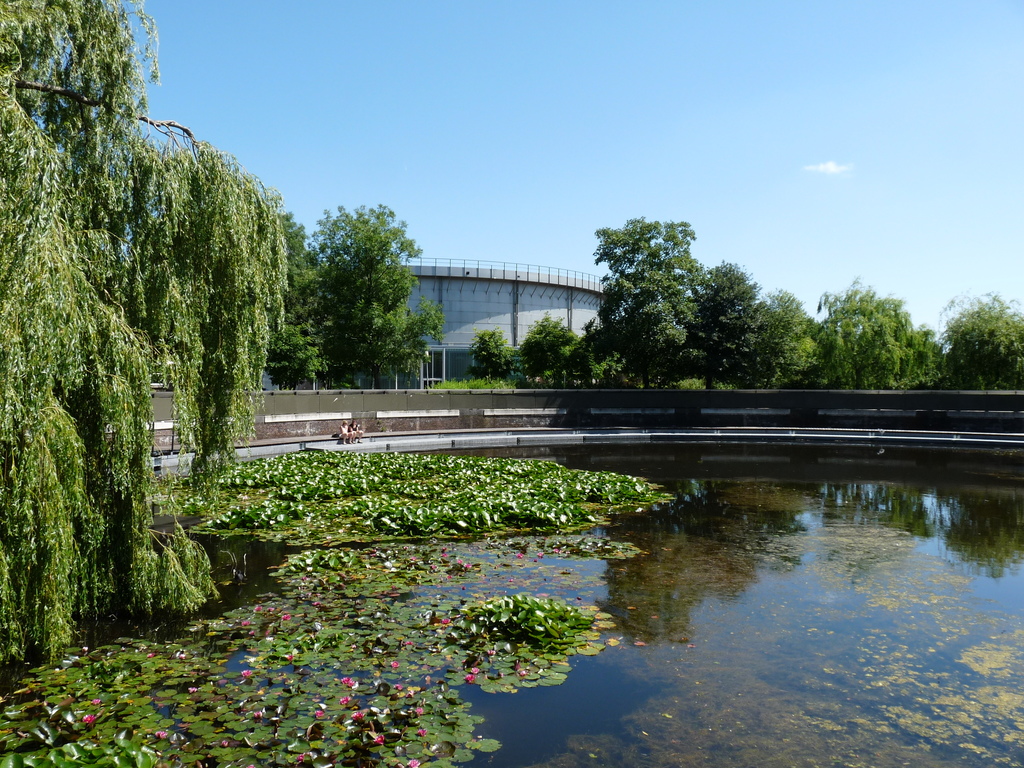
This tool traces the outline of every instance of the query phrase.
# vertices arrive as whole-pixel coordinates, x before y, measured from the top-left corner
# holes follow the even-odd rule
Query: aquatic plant
[[[565,531],[589,527],[615,508],[643,506],[666,497],[643,480],[607,472],[570,470],[550,462],[455,456],[429,456],[394,454],[360,454],[314,451],[237,465],[220,480],[221,493],[214,499],[199,494],[190,501],[190,510],[210,516],[205,528],[218,531],[250,531],[263,538],[278,538],[305,545],[342,541],[375,540],[382,535],[393,537],[445,536],[511,530]]]
[[[468,635],[487,639],[519,642],[539,650],[557,650],[564,651],[585,644],[593,620],[593,616],[561,600],[550,598],[539,598],[526,594],[519,593],[490,599],[466,609],[458,624]]]
[[[225,534],[285,538],[308,548],[290,554],[278,570],[277,592],[217,619],[195,623],[189,636],[169,645],[125,638],[111,645],[72,653],[58,666],[33,672],[0,715],[0,752],[18,753],[24,760],[63,759],[69,746],[111,742],[124,727],[136,734],[133,740],[172,765],[205,763],[234,768],[259,765],[449,766],[500,745],[473,735],[478,719],[457,691],[470,684],[492,693],[561,684],[569,672],[568,656],[600,652],[599,629],[610,625],[588,597],[598,580],[595,569],[573,569],[573,559],[633,556],[637,548],[584,535],[458,537],[447,541],[422,537],[516,529],[559,529],[587,525],[618,504],[635,505],[658,494],[643,481],[607,473],[572,472],[549,463],[434,456],[369,456],[308,453],[232,467],[219,483],[209,528]],[[167,487],[168,498],[183,511],[200,511],[210,490]],[[381,541],[381,531],[401,535],[406,541]]]
[[[280,592],[212,620],[197,622],[180,642],[164,644],[126,638],[103,648],[80,649],[55,666],[33,672],[0,713],[0,753],[17,753],[27,760],[62,754],[69,744],[107,743],[126,727],[134,733],[134,741],[159,754],[170,766],[213,760],[220,766],[294,766],[299,757],[313,766],[360,761],[366,766],[449,766],[500,745],[473,733],[479,721],[458,691],[469,684],[494,693],[562,683],[570,671],[567,656],[600,652],[597,627],[609,625],[589,597],[598,580],[591,570],[573,570],[572,560],[589,557],[583,536],[519,537],[506,546],[498,538],[475,542],[416,542],[348,548],[311,549],[292,554],[279,570]],[[501,597],[514,582],[512,606],[542,605],[555,632],[550,643],[501,633]],[[551,597],[532,603],[531,593],[541,589]]]

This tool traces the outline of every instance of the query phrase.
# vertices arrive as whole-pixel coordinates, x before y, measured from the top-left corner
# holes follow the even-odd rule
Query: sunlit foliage
[[[278,200],[231,158],[195,139],[189,128],[146,118],[143,60],[135,39],[153,30],[149,18],[131,7],[103,0],[21,1],[0,5],[0,330],[0,661],[38,650],[56,654],[71,638],[74,617],[122,611],[188,610],[203,602],[211,589],[205,554],[182,535],[156,548],[149,532],[150,383],[155,379],[174,387],[181,442],[196,452],[195,469],[200,472],[228,455],[238,432],[252,424],[251,389],[263,367],[270,318],[280,310],[283,252]]]
[[[700,267],[689,251],[696,234],[687,222],[650,222],[641,218],[628,220],[622,229],[602,228],[595,233],[599,241],[595,254],[595,263],[607,265],[610,275],[604,279],[604,297],[593,332],[597,349],[606,356],[616,353],[621,361],[623,374],[637,378],[646,387],[672,379],[678,371],[685,351],[686,325],[693,313],[692,289]]]
[[[951,315],[943,334],[945,383],[949,388],[979,390],[1024,389],[1024,315],[1016,303],[1009,303],[997,296],[989,296],[982,299],[977,298],[951,303],[946,311]]]
[[[381,388],[382,377],[392,371],[403,373],[416,371],[425,358],[428,337],[439,341],[443,333],[444,317],[439,305],[422,297],[416,311],[412,311],[407,304],[417,279],[408,267],[410,260],[420,255],[420,250],[406,232],[406,224],[384,205],[370,209],[362,206],[351,213],[340,206],[335,215],[327,210],[311,240],[319,263],[319,297],[323,317],[324,353],[329,370],[335,375],[350,375],[362,371],[372,374],[374,388]]]
[[[903,389],[928,388],[933,382],[940,352],[932,331],[925,327],[915,328],[902,300],[891,296],[881,297],[872,289],[855,282],[842,293],[825,293],[819,302],[818,311],[824,314],[818,329],[817,353],[824,386],[834,389]]]

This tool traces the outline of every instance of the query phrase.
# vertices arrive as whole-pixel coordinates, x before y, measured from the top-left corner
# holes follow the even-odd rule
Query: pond
[[[504,743],[484,764],[500,768],[611,766],[961,766],[1024,765],[1024,588],[1019,567],[1024,553],[1024,463],[1020,454],[962,453],[890,448],[735,446],[653,446],[551,449],[547,456],[571,467],[632,472],[672,488],[676,498],[646,514],[617,516],[604,531],[609,538],[636,543],[646,554],[609,563],[592,598],[618,622],[601,656],[580,659],[562,687],[522,691],[512,699],[472,694],[473,710],[486,718],[479,731]]]
[[[570,558],[571,546],[558,537],[442,541],[377,557],[442,563],[450,581],[410,583],[331,613],[296,579],[283,586],[264,570],[298,548],[264,540],[245,550],[240,540],[210,545],[223,579],[243,563],[246,583],[227,587],[194,636],[236,638],[277,634],[241,653],[220,645],[203,658],[195,639],[160,649],[150,644],[180,636],[183,626],[116,628],[147,640],[100,661],[125,676],[129,657],[144,676],[159,664],[175,677],[145,693],[169,720],[131,714],[136,731],[158,735],[189,721],[226,735],[223,766],[244,746],[246,728],[261,729],[253,702],[272,696],[296,710],[300,705],[281,692],[296,688],[307,732],[337,700],[338,674],[355,676],[362,699],[346,706],[369,713],[371,672],[426,707],[422,732],[447,718],[457,735],[472,732],[473,765],[507,768],[866,766],[1024,766],[1024,592],[1019,565],[1024,557],[1024,454],[843,446],[619,444],[476,452],[550,460],[571,468],[614,471],[649,479],[671,491],[671,501],[611,516],[593,532],[609,544],[602,557]],[[558,661],[500,667],[524,683],[515,693],[503,692],[486,656],[447,673],[452,693],[440,704],[427,696],[433,638],[467,600],[519,592],[598,610],[600,634],[591,640],[592,650]],[[324,672],[288,663],[310,637],[295,635],[281,646],[285,616],[297,625],[317,618],[358,622],[373,611],[390,617],[386,636],[375,627],[371,645],[337,651],[346,668]],[[196,700],[209,679],[229,704],[201,713]],[[93,698],[95,718],[115,717],[105,694],[85,693],[79,698]],[[437,763],[469,756],[437,751]],[[106,642],[101,626],[83,644]],[[435,753],[424,751],[416,763],[428,768]]]

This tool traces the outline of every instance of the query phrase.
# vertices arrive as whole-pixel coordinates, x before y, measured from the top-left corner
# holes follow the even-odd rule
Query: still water
[[[552,459],[576,468],[613,470],[644,476],[673,490],[674,500],[649,512],[617,516],[603,533],[638,545],[646,554],[629,560],[601,563],[600,585],[591,597],[618,621],[599,657],[579,658],[564,685],[501,696],[466,690],[476,713],[487,717],[480,733],[504,742],[501,751],[475,759],[473,764],[504,768],[575,768],[605,766],[751,766],[918,766],[1024,766],[1024,589],[1020,565],[1024,555],[1024,458],[1021,454],[814,446],[659,446],[562,448],[516,455]]]
[[[546,575],[573,570],[574,595],[614,616],[616,626],[601,637],[606,647],[598,656],[573,656],[573,670],[562,685],[522,689],[517,694],[489,694],[472,684],[458,690],[485,719],[476,734],[503,742],[500,751],[478,754],[470,765],[494,768],[818,768],[938,768],[1024,765],[1024,453],[821,446],[651,444],[549,448],[502,454],[557,461],[574,468],[612,470],[644,477],[672,491],[671,502],[615,517],[596,533],[638,546],[644,554],[625,560],[561,560],[549,552],[532,569],[528,588],[545,590]],[[279,587],[270,568],[283,561],[286,545],[217,539],[207,542],[221,578],[227,579],[220,603],[207,607],[210,618],[236,606],[251,605]],[[121,634],[171,641],[184,630],[178,621],[162,625],[85,627],[81,645],[97,646]],[[487,557],[485,542],[463,542],[479,558]],[[231,573],[239,568],[247,573],[243,584],[231,584]],[[514,590],[502,579],[487,588]]]

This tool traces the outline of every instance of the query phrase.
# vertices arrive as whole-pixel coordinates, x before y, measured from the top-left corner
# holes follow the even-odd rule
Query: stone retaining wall
[[[356,419],[368,433],[535,427],[586,429],[615,427],[660,428],[775,427],[1006,433],[1024,433],[1024,392],[863,391],[791,390],[426,390],[325,390],[317,392],[271,392],[256,394],[262,401],[255,422],[256,439],[270,440],[337,433],[341,420]],[[168,448],[173,437],[173,394],[158,391],[153,393],[154,437],[157,446]]]

